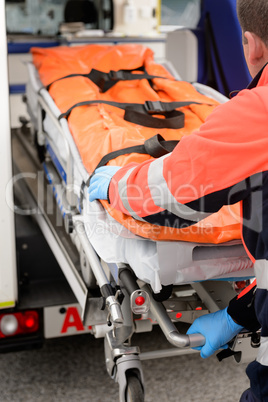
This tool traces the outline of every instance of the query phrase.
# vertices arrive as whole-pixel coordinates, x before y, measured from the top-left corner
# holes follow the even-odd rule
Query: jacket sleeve
[[[200,221],[212,213],[216,212],[224,205],[232,204],[245,198],[250,190],[250,184],[247,178],[263,163],[268,165],[263,149],[267,146],[266,128],[261,139],[255,123],[267,125],[267,120],[263,121],[263,106],[254,90],[245,90],[228,102],[217,107],[207,119],[198,132],[183,137],[172,153],[154,160],[150,160],[140,164],[134,164],[128,165],[119,170],[114,176],[109,189],[109,198],[111,206],[137,219],[152,223],[162,225],[164,219],[175,220],[179,223],[177,227],[185,227]],[[253,120],[251,114],[244,111],[251,109],[254,102],[256,106],[256,113]],[[254,136],[260,140],[255,142]],[[259,157],[253,158],[253,154]]]
[[[259,329],[260,325],[255,312],[255,302],[256,284],[256,280],[236,297],[231,300],[228,307],[227,311],[234,321],[248,330],[255,331]]]

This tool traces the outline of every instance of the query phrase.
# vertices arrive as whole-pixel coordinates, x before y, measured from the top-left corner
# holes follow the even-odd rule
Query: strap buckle
[[[109,79],[113,81],[117,81],[125,79],[124,78],[124,72],[119,70],[120,71],[110,70],[108,74]]]
[[[144,106],[147,113],[152,115],[155,114],[162,114],[166,112],[161,101],[145,101]]]

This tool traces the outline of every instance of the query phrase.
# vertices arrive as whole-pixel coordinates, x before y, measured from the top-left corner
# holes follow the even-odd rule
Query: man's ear
[[[265,50],[264,48],[265,46],[262,40],[255,34],[248,31],[244,32],[245,43],[248,48],[247,51],[248,57],[248,61],[251,65],[255,66],[256,65],[261,64],[264,57]]]

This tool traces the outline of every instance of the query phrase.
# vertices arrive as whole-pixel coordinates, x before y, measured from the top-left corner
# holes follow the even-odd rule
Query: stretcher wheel
[[[144,402],[144,392],[143,387],[138,377],[134,374],[130,374],[127,378],[126,398],[126,402]]]

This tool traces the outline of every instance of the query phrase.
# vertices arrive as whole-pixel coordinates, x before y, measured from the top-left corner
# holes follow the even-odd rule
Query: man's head
[[[245,58],[250,72],[252,76],[255,76],[258,72],[268,61],[268,0],[237,0],[237,14],[242,29],[243,37],[243,43]]]
[[[237,13],[240,24],[243,32],[247,31],[256,34],[266,45],[268,47],[268,0],[237,0]]]

